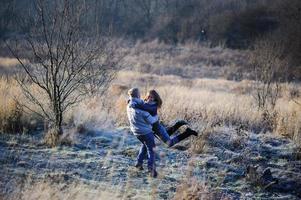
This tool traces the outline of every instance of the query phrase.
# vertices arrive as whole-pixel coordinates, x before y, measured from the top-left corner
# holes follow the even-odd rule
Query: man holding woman
[[[127,113],[130,124],[130,128],[133,133],[142,144],[138,154],[137,159],[136,167],[142,170],[143,160],[147,155],[148,161],[148,171],[152,177],[156,177],[157,173],[155,165],[154,150],[155,144],[154,139],[155,135],[170,147],[192,135],[198,136],[198,133],[193,130],[188,128],[182,133],[178,135],[171,138],[170,136],[179,128],[183,125],[188,124],[184,121],[179,121],[174,125],[166,130],[159,122],[159,119],[157,113],[157,109],[161,107],[162,101],[158,93],[154,90],[150,90],[145,100],[140,99],[140,93],[138,88],[133,88],[128,91],[129,99],[127,107]]]

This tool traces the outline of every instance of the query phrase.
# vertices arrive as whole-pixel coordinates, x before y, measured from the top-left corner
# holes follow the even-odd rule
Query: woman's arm
[[[157,115],[157,104],[151,104],[143,102],[144,103],[138,103],[134,105],[134,108],[140,109],[150,113],[153,116]]]

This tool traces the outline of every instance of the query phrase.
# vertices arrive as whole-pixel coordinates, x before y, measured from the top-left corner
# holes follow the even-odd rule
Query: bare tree
[[[266,109],[270,105],[272,109],[275,107],[277,99],[280,97],[280,92],[281,90],[280,83],[285,80],[286,76],[287,61],[285,56],[283,53],[283,46],[282,42],[278,40],[274,40],[269,38],[260,40],[255,44],[250,58],[252,69],[254,75],[255,81],[254,87],[256,92],[254,96],[256,100],[259,109]]]
[[[25,73],[19,74],[17,80],[23,91],[25,96],[34,106],[22,104],[28,109],[42,116],[50,123],[52,131],[48,131],[46,137],[51,138],[48,144],[55,145],[58,141],[59,137],[62,133],[62,129],[64,114],[67,110],[88,95],[94,94],[104,88],[114,77],[119,68],[118,63],[123,56],[117,55],[116,49],[107,39],[93,38],[86,34],[81,28],[81,17],[84,10],[80,3],[73,1],[66,0],[60,1],[46,1],[40,0],[36,2],[36,20],[35,25],[30,32],[25,38],[25,41],[15,41],[17,46],[10,44],[8,46],[13,54],[19,62],[22,68]],[[27,51],[26,62],[24,62],[21,51]]]

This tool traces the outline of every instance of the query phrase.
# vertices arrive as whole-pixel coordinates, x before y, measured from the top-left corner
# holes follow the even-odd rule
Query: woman
[[[167,129],[165,127],[160,124],[159,120],[156,121],[156,122],[152,124],[154,134],[170,147],[192,135],[198,136],[197,132],[193,130],[188,127],[184,132],[179,135],[172,137],[173,138],[170,137],[176,130],[182,126],[187,124],[188,123],[183,120],[176,122],[176,124],[171,127]],[[154,90],[150,90],[147,94],[147,95],[144,101],[139,100],[132,102],[131,107],[143,110],[149,112],[152,116],[157,117],[157,113],[158,109],[162,106],[162,100],[159,94]]]

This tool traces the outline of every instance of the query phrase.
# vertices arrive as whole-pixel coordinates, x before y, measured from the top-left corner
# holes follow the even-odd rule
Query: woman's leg
[[[187,129],[182,133],[178,135],[171,138],[164,126],[162,126],[159,122],[155,122],[157,123],[153,124],[153,128],[155,135],[159,137],[164,143],[168,145],[168,147],[171,147],[177,143],[183,140],[192,135],[193,135],[197,136],[198,134],[197,132],[189,128],[185,128]],[[180,121],[177,126],[178,126],[178,128],[186,123],[185,121]]]
[[[165,143],[167,143],[170,139],[170,138],[164,126],[163,126],[157,121],[158,122],[154,123],[152,128],[153,128],[154,133],[157,138],[161,140]]]
[[[197,136],[198,136],[198,133],[197,132],[193,130],[188,127],[184,132],[174,137],[172,140],[174,140],[174,141],[173,145],[187,138],[192,135]]]
[[[175,137],[172,138],[172,140],[167,132],[166,128],[158,122],[157,121],[154,125],[153,123],[153,130],[156,132],[154,132],[156,136],[160,139],[166,144],[167,144],[169,148],[170,147],[174,145],[174,144],[178,142],[177,138]]]
[[[197,132],[189,128],[185,128],[187,129],[182,133],[178,135],[171,138],[170,137],[165,128],[160,123],[156,126],[158,126],[158,132],[155,132],[156,136],[157,134],[159,138],[170,147],[192,135],[193,135],[197,136],[198,134]]]
[[[167,132],[169,136],[175,133],[175,131],[176,131],[182,126],[188,124],[185,120],[181,120],[179,121],[178,121],[172,126],[168,128],[167,127]]]

